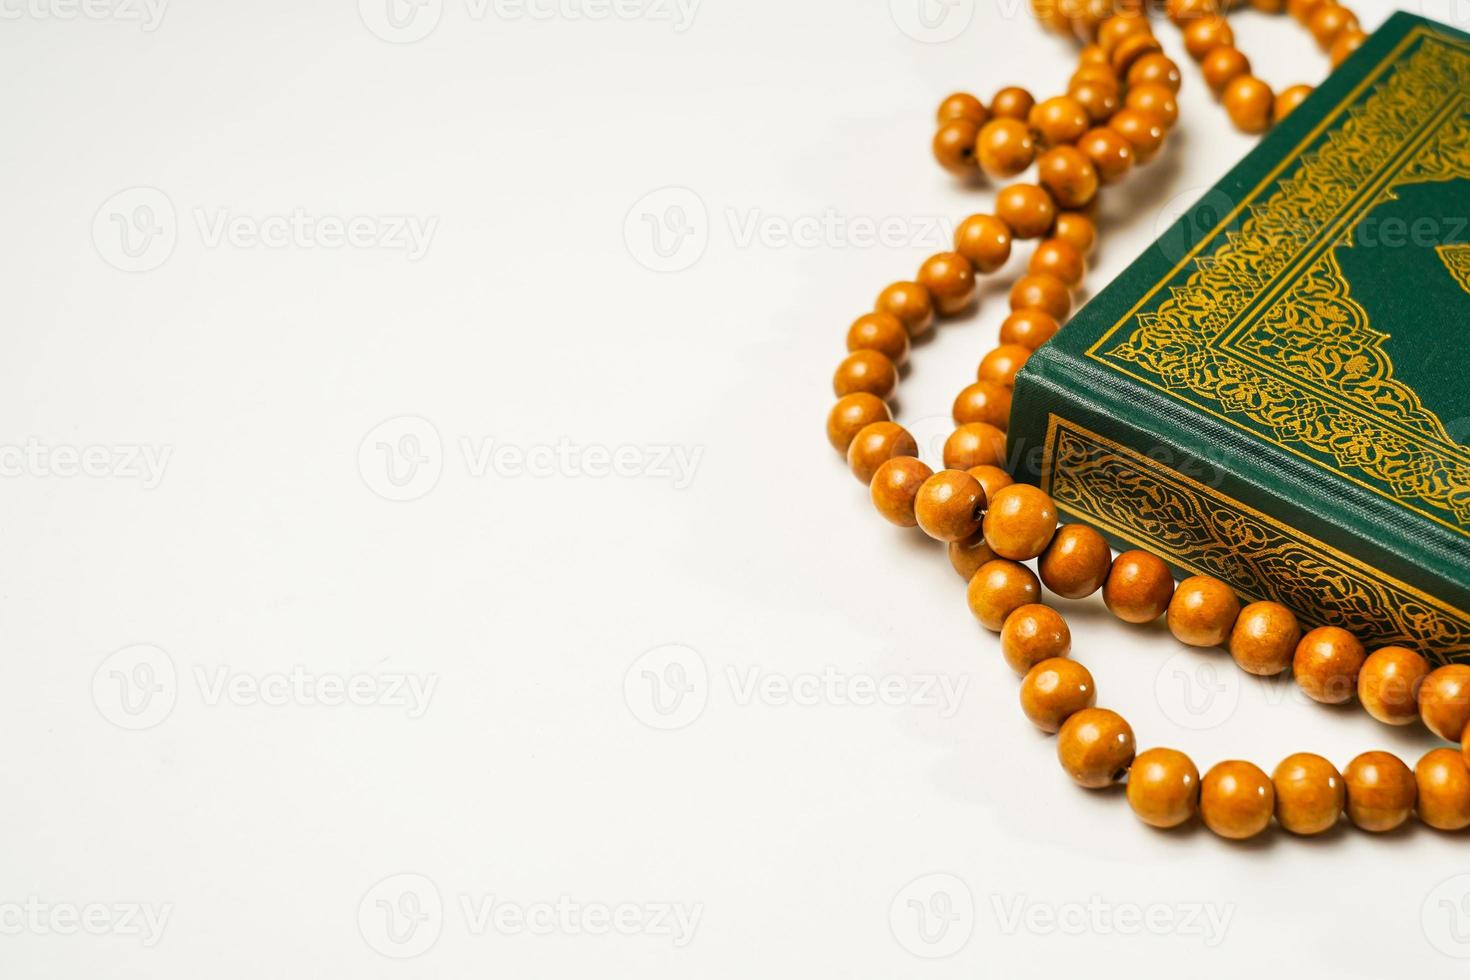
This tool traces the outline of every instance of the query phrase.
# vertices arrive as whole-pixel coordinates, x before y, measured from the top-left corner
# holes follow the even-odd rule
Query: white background
[[[144,8],[7,0],[2,9],[5,345],[0,362],[0,639],[0,731],[6,747],[0,812],[0,974],[9,977],[1028,977],[1142,975],[1465,976],[1470,959],[1470,876],[1465,840],[1414,827],[1380,840],[1356,832],[1232,845],[1199,828],[1163,835],[1139,825],[1120,794],[1077,790],[1016,707],[1016,685],[938,546],[884,525],[823,438],[846,324],[944,241],[937,225],[989,207],[992,191],[956,185],[928,157],[934,104],[951,89],[1061,91],[1076,59],[1072,45],[1041,32],[1019,1],[957,0],[923,31],[911,0],[704,0],[691,7],[626,1],[601,20],[575,5],[431,2],[395,27],[383,0],[172,2],[151,22]],[[1316,750],[1342,765],[1361,750],[1386,747],[1413,762],[1432,742],[1241,676],[1220,652],[1187,652],[1161,630],[1118,625],[1096,599],[1066,605],[1078,656],[1147,745],[1184,748],[1201,765]],[[1185,70],[1181,120],[1163,157],[1107,196],[1092,289],[1112,277],[1245,150],[1162,19],[1158,35]],[[916,350],[899,417],[930,436],[994,339],[1009,273],[983,292],[982,309]],[[1293,21],[1246,12],[1234,17],[1241,46],[1275,86],[1322,79],[1327,63]],[[779,687],[826,673],[892,686],[902,704],[854,704],[840,685],[788,704]],[[628,936],[542,911],[557,904],[623,918]],[[683,678],[687,696],[671,716],[652,701],[652,680]],[[120,919],[129,903],[169,916],[160,936]],[[56,933],[91,904],[101,935]],[[1437,0],[1428,13],[1470,25],[1470,6]],[[922,937],[914,904],[951,917]],[[957,703],[930,704],[930,681],[952,685]],[[384,931],[418,900],[417,930]],[[861,230],[883,220],[896,240],[876,245]],[[665,905],[699,917],[689,929],[660,917]],[[1366,28],[1389,6],[1353,0]],[[331,703],[333,686],[357,685],[355,703]],[[266,245],[286,215],[303,227]]]

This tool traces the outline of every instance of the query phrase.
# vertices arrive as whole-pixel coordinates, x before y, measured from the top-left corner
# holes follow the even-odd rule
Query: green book
[[[1372,647],[1401,643],[1439,662],[1470,661],[1470,36],[1402,12],[1396,15],[1137,260],[1032,357],[1017,378],[1009,435],[1011,455],[1022,477],[1050,491],[1063,514],[1104,530],[1116,546],[1147,548],[1167,559],[1179,574],[1211,574],[1229,583],[1246,599],[1275,599],[1310,623],[1343,626]]]

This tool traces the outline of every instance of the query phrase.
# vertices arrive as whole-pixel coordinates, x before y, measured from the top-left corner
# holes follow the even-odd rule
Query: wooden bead
[[[1054,276],[1070,288],[1075,288],[1080,285],[1085,274],[1085,264],[1082,256],[1071,244],[1056,238],[1048,238],[1039,243],[1028,264],[1028,272],[1035,274],[1046,274]]]
[[[1012,395],[1010,386],[997,380],[982,380],[963,388],[953,403],[952,414],[956,424],[961,425],[973,422],[981,422],[1003,429],[1007,429]]]
[[[1014,237],[1025,239],[1042,237],[1050,230],[1056,214],[1056,206],[1049,193],[1037,185],[1017,182],[1004,188],[996,195],[996,215],[1007,225]]]
[[[1265,131],[1270,125],[1274,104],[1274,95],[1269,85],[1253,75],[1241,75],[1231,80],[1226,86],[1222,101],[1233,124],[1243,132],[1256,133]]]
[[[1250,6],[1254,9],[1264,13],[1273,14],[1277,14],[1282,13],[1285,9],[1285,0],[1250,0]]]
[[[867,392],[883,399],[889,398],[897,386],[898,378],[897,371],[892,361],[881,353],[871,350],[859,350],[851,353],[841,361],[834,375],[833,384],[834,391],[839,397],[856,392]]]
[[[1151,622],[1164,613],[1168,607],[1174,590],[1174,582],[1167,565],[1157,556],[1143,550],[1130,550],[1119,554],[1113,561],[1103,587],[1104,602],[1112,613],[1123,621],[1137,624]]]
[[[1343,771],[1347,794],[1347,814],[1355,825],[1370,832],[1384,832],[1395,829],[1407,820],[1416,803],[1417,787],[1414,775],[1404,763],[1390,752],[1370,751],[1355,757]]]
[[[1003,344],[987,353],[977,368],[977,379],[981,381],[991,381],[1009,387],[1013,387],[1016,374],[1025,364],[1031,353],[1029,349],[1019,345],[1007,345]]]
[[[940,104],[936,113],[936,122],[941,123],[954,119],[966,119],[978,125],[984,125],[988,120],[989,114],[979,99],[970,93],[958,92],[947,96]]]
[[[971,177],[979,173],[979,165],[976,155],[976,144],[981,128],[974,122],[967,119],[951,119],[941,124],[936,131],[931,144],[933,156],[944,169],[957,176]]]
[[[1165,13],[1176,26],[1182,28],[1191,21],[1206,16],[1217,14],[1226,6],[1222,0],[1165,0]]]
[[[1169,629],[1180,642],[1194,647],[1215,647],[1224,643],[1230,635],[1241,608],[1235,593],[1228,585],[1213,577],[1198,575],[1186,578],[1178,584],[1168,605],[1166,620]]]
[[[1009,614],[1019,607],[1038,601],[1040,588],[1035,575],[1025,566],[1013,561],[997,559],[983,564],[970,580],[967,591],[967,602],[972,613],[984,627],[998,633]]]
[[[1064,321],[1070,312],[1071,304],[1070,292],[1061,280],[1052,275],[1028,273],[1015,281],[1009,295],[1009,302],[1012,310],[1033,308],[1042,310],[1059,322]]]
[[[984,541],[983,533],[976,533],[969,538],[959,541],[950,542],[948,546],[948,556],[955,571],[967,582],[973,577],[980,567],[997,558]]]
[[[1153,115],[1167,128],[1172,126],[1178,119],[1178,105],[1175,94],[1165,86],[1153,84],[1145,84],[1130,87],[1125,103],[1128,108]]]
[[[827,421],[827,436],[834,449],[845,455],[858,432],[871,423],[891,420],[890,409],[883,400],[866,393],[857,393],[841,397],[832,408]]]
[[[1091,120],[1085,108],[1071,96],[1055,96],[1034,106],[1028,119],[1031,128],[1037,132],[1043,145],[1052,147],[1075,142],[1090,126]]]
[[[906,362],[910,347],[909,337],[902,323],[894,315],[883,313],[869,313],[858,317],[849,328],[846,339],[846,346],[849,351],[870,350],[880,353],[896,365]]]
[[[1358,697],[1367,713],[1380,722],[1393,725],[1407,725],[1419,719],[1418,692],[1423,681],[1430,671],[1429,662],[1417,653],[1404,647],[1388,646],[1376,651],[1365,659],[1358,676],[1357,687]]]
[[[1030,127],[1023,121],[1004,117],[991,120],[979,131],[974,150],[980,166],[989,175],[996,178],[1008,178],[1018,175],[1027,169],[1035,158],[1037,147]]]
[[[1135,814],[1148,825],[1162,829],[1174,828],[1188,821],[1199,811],[1200,779],[1197,768],[1186,754],[1170,748],[1153,748],[1138,754],[1129,771],[1126,789],[1128,801]]]
[[[1094,124],[1105,122],[1120,106],[1119,88],[1115,82],[1111,84],[1093,79],[1084,79],[1070,83],[1067,95],[1081,105],[1088,116],[1090,122]]]
[[[941,471],[932,475],[919,489],[915,500],[914,509],[918,524],[925,533],[936,540],[951,542],[968,538],[979,529],[986,504],[986,498],[979,482],[966,471],[954,469]]]
[[[1072,145],[1055,146],[1044,153],[1038,160],[1038,178],[1057,206],[1072,209],[1083,207],[1091,201],[1097,192],[1099,181],[1096,169],[1085,155]]]
[[[1286,7],[1288,15],[1305,27],[1318,6],[1324,3],[1332,3],[1336,0],[1287,0]]]
[[[1008,118],[1025,121],[1029,118],[1029,114],[1035,103],[1033,96],[1024,88],[1012,86],[1003,88],[996,92],[992,100],[990,108],[992,118]]]
[[[1361,30],[1354,27],[1346,29],[1339,33],[1333,41],[1329,50],[1329,61],[1334,68],[1340,65],[1368,39],[1368,35]]]
[[[1134,157],[1132,145],[1114,130],[1104,127],[1098,127],[1088,131],[1079,141],[1077,147],[1093,166],[1101,183],[1107,184],[1116,182],[1124,177],[1133,165]]]
[[[1470,726],[1467,726],[1465,732],[1462,737],[1462,756],[1468,765],[1470,765]]]
[[[1055,658],[1037,664],[1027,673],[1020,687],[1020,701],[1024,715],[1038,728],[1049,733],[1056,733],[1066,720],[1078,712],[1091,708],[1096,702],[1095,684],[1089,671],[1076,661],[1064,658]]]
[[[1318,702],[1332,704],[1345,703],[1352,698],[1356,688],[1358,674],[1366,657],[1363,646],[1353,635],[1338,627],[1325,626],[1316,628],[1305,634],[1299,642],[1293,656],[1293,674],[1298,684],[1307,695]]]
[[[1015,482],[1009,473],[997,466],[991,465],[978,465],[966,470],[979,481],[986,494],[987,501],[992,499],[999,490],[1011,485]]]
[[[1078,785],[1093,789],[1103,788],[1123,778],[1134,760],[1135,746],[1132,729],[1120,715],[1108,709],[1088,707],[1074,713],[1063,722],[1058,732],[1057,753],[1062,767]]]
[[[1006,663],[1019,675],[1024,676],[1037,664],[1049,659],[1069,656],[1071,641],[1070,631],[1063,617],[1055,610],[1038,602],[1016,608],[1006,619],[1001,630],[1001,649]]]
[[[1206,773],[1201,782],[1200,812],[1204,822],[1216,835],[1233,840],[1247,839],[1261,833],[1269,824],[1275,804],[1273,783],[1260,768],[1248,762],[1233,760],[1218,763]]]
[[[1424,755],[1414,769],[1416,785],[1416,808],[1422,823],[1439,830],[1458,831],[1470,825],[1470,771],[1458,750],[1447,748],[1437,748]]]
[[[1011,312],[1002,323],[998,340],[1004,345],[1017,345],[1034,351],[1055,335],[1059,328],[1056,319],[1044,311],[1036,309],[1019,309]]]
[[[1260,676],[1273,676],[1281,673],[1291,666],[1294,654],[1301,637],[1301,630],[1295,615],[1284,605],[1271,601],[1261,601],[1248,604],[1237,617],[1229,639],[1229,650],[1237,665],[1248,673]]]
[[[1092,220],[1083,213],[1063,211],[1056,215],[1054,224],[1053,235],[1071,244],[1085,257],[1092,253],[1096,239],[1096,227]]]
[[[1433,733],[1449,741],[1459,742],[1470,722],[1470,665],[1456,663],[1440,667],[1426,676],[1419,691],[1420,718]]]
[[[1321,50],[1327,52],[1340,34],[1347,30],[1356,30],[1360,27],[1356,16],[1335,2],[1327,2],[1319,5],[1313,12],[1307,22],[1307,26]]]
[[[1051,541],[1057,526],[1057,511],[1051,497],[1038,488],[1027,484],[1014,484],[1000,490],[989,502],[989,508],[984,517],[984,534],[992,550],[1002,557],[1014,560],[1028,560],[1039,555]]]
[[[1050,591],[1065,598],[1078,599],[1087,597],[1102,587],[1107,578],[1112,565],[1110,549],[1102,535],[1092,528],[1081,524],[1069,524],[1058,529],[1040,556],[1038,566],[1041,580]]]
[[[1288,115],[1304,101],[1312,93],[1313,85],[1299,84],[1287,88],[1277,95],[1273,103],[1272,119],[1273,123],[1278,123]]]
[[[1133,148],[1135,160],[1140,165],[1148,163],[1156,156],[1163,144],[1165,136],[1165,125],[1156,115],[1125,106],[1109,120],[1108,126],[1128,141]]]
[[[896,456],[915,456],[918,452],[916,441],[902,426],[890,421],[879,421],[867,425],[857,433],[848,449],[847,456],[849,467],[856,478],[865,485],[869,485],[881,464]]]
[[[870,485],[870,496],[875,507],[885,519],[900,527],[916,527],[915,502],[920,487],[932,474],[932,469],[914,456],[898,456],[887,460],[879,466]]]
[[[1201,70],[1206,83],[1217,98],[1221,96],[1229,82],[1235,78],[1250,73],[1249,59],[1238,49],[1232,46],[1219,46],[1208,52],[1201,62]]]
[[[980,422],[972,422],[961,425],[947,438],[943,448],[943,459],[946,468],[967,470],[972,467],[984,465],[999,465],[1005,461],[1005,433],[995,426]]]
[[[975,214],[966,218],[956,229],[954,240],[955,251],[967,259],[977,273],[983,274],[993,272],[1005,263],[1010,256],[1012,239],[1009,227],[997,217],[987,214]]]
[[[938,312],[943,315],[951,315],[961,312],[970,305],[975,296],[976,284],[973,267],[964,257],[954,252],[940,252],[928,258],[920,268],[916,281],[928,291]]]
[[[1115,94],[1121,91],[1121,84],[1118,77],[1105,61],[1094,64],[1084,63],[1069,79],[1069,88],[1082,83],[1094,83],[1110,90]]]
[[[933,302],[927,290],[917,282],[899,281],[889,285],[880,293],[875,303],[875,312],[886,313],[895,317],[903,324],[911,337],[917,337],[927,332],[932,325],[934,316]]]
[[[1184,27],[1183,37],[1186,50],[1198,62],[1211,50],[1222,45],[1229,46],[1234,44],[1233,31],[1223,16],[1215,15],[1195,19]]]
[[[1079,65],[1086,67],[1100,66],[1106,67],[1110,64],[1107,52],[1098,44],[1085,44],[1079,53]]]
[[[1346,787],[1341,773],[1326,759],[1313,753],[1296,753],[1283,760],[1274,771],[1272,781],[1275,794],[1275,815],[1278,823],[1289,832],[1299,835],[1315,835],[1331,829],[1338,823],[1346,802]]]
[[[1182,76],[1176,63],[1164,53],[1155,52],[1144,55],[1136,60],[1128,70],[1127,79],[1129,85],[1148,84],[1157,84],[1164,85],[1177,94],[1182,84]]]
[[[1104,53],[1111,52],[1118,43],[1132,34],[1151,34],[1151,29],[1146,18],[1135,15],[1120,14],[1107,19],[1099,27],[1097,38],[1097,45]]]
[[[1120,77],[1128,77],[1134,65],[1145,58],[1162,52],[1162,47],[1159,41],[1150,34],[1139,33],[1125,38],[1116,45],[1111,53],[1111,66]]]

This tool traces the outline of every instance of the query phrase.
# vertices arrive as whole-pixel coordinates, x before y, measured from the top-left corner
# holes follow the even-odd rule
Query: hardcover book
[[[1165,557],[1179,574],[1211,574],[1231,584],[1245,600],[1275,598],[1311,624],[1342,625],[1373,646],[1401,643],[1439,662],[1470,661],[1470,37],[1421,18],[1398,13],[1133,264],[1033,355],[1017,377],[1009,439],[1020,476],[1044,487],[1067,516],[1098,526],[1118,547],[1141,547]]]

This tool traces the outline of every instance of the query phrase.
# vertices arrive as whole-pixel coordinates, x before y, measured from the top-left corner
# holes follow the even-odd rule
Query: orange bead
[[[1311,94],[1313,87],[1305,84],[1299,84],[1288,88],[1277,95],[1273,104],[1272,119],[1274,123],[1278,123],[1296,108]]]
[[[973,577],[980,567],[997,558],[985,542],[982,533],[977,533],[966,539],[948,543],[948,556],[955,571],[967,582]]]
[[[1356,16],[1335,2],[1321,4],[1313,11],[1306,25],[1323,52],[1329,51],[1333,43],[1342,32],[1349,30],[1356,30],[1360,27]]]
[[[1233,31],[1223,16],[1216,15],[1197,18],[1184,27],[1184,45],[1191,57],[1198,61],[1204,58],[1209,51],[1220,46],[1230,46],[1234,44]]]
[[[1130,550],[1119,554],[1113,561],[1103,588],[1104,602],[1114,615],[1125,622],[1136,623],[1150,622],[1163,615],[1169,605],[1174,589],[1174,582],[1168,567],[1160,558],[1146,551]]]
[[[1354,825],[1371,832],[1384,832],[1395,829],[1407,820],[1416,803],[1417,787],[1414,775],[1402,761],[1389,752],[1371,751],[1359,755],[1348,764],[1343,774],[1347,790],[1347,812]]]
[[[1077,784],[1086,788],[1102,788],[1120,780],[1127,774],[1135,753],[1134,735],[1128,723],[1117,713],[1107,709],[1089,707],[1071,714],[1058,731],[1057,754],[1063,768]]]
[[[946,468],[967,470],[976,466],[1001,464],[1005,461],[1006,441],[1005,432],[995,426],[980,422],[972,422],[961,425],[947,438],[943,448],[943,459]]]
[[[1175,94],[1164,85],[1145,84],[1130,87],[1125,103],[1128,108],[1155,116],[1166,128],[1173,125],[1178,117],[1178,105]]]
[[[1275,815],[1278,822],[1287,831],[1299,835],[1315,835],[1329,830],[1338,823],[1346,802],[1346,787],[1342,775],[1326,758],[1310,753],[1296,753],[1286,758],[1277,766],[1272,778],[1275,795]]]
[[[870,495],[875,507],[882,516],[892,523],[901,527],[916,527],[915,502],[920,486],[932,475],[932,469],[914,456],[898,456],[887,460],[879,466],[870,485]]]
[[[953,419],[958,426],[972,422],[982,422],[1003,430],[1007,428],[1011,405],[1011,387],[999,381],[982,380],[968,386],[956,397],[952,410]]]
[[[1038,564],[1040,578],[1047,588],[1058,595],[1071,599],[1081,599],[1092,594],[1102,587],[1107,578],[1112,565],[1110,549],[1101,534],[1086,525],[1072,524],[1059,528],[1041,555]]]
[[[1182,84],[1182,76],[1176,63],[1166,55],[1159,52],[1155,52],[1144,55],[1136,60],[1128,70],[1127,79],[1129,85],[1148,84],[1157,84],[1164,85],[1177,94]]]
[[[1056,733],[1070,716],[1094,706],[1096,699],[1095,685],[1091,674],[1080,664],[1067,658],[1054,658],[1037,664],[1027,673],[1020,687],[1020,699],[1023,712],[1035,726],[1045,732]]]
[[[1031,129],[1024,121],[1008,118],[996,118],[987,123],[979,132],[975,145],[975,151],[980,167],[990,176],[1001,179],[1013,177],[1025,171],[1035,159],[1037,149]]]
[[[1010,230],[1005,223],[995,216],[986,214],[976,214],[968,217],[957,227],[954,238],[954,250],[970,262],[975,272],[983,274],[992,272],[1004,264],[1010,256],[1012,240]]]
[[[1284,12],[1286,5],[1285,0],[1250,0],[1250,4],[1253,9],[1270,14],[1278,14]]]
[[[1071,641],[1070,631],[1064,619],[1057,611],[1038,602],[1019,607],[1010,613],[1003,625],[1000,638],[1003,657],[1008,665],[1019,675],[1024,676],[1037,664],[1048,659],[1065,657],[1069,654]]]
[[[1154,748],[1138,754],[1129,771],[1126,790],[1128,800],[1135,814],[1148,825],[1162,829],[1177,827],[1190,819],[1199,811],[1200,779],[1196,765],[1183,753],[1169,748]]]
[[[1317,7],[1324,3],[1332,3],[1336,0],[1287,0],[1286,7],[1288,14],[1299,23],[1306,26]]]
[[[1133,148],[1135,160],[1140,165],[1148,163],[1157,155],[1163,144],[1165,136],[1165,125],[1155,114],[1125,107],[1109,119],[1108,126],[1126,139]]]
[[[1042,237],[1049,231],[1055,218],[1056,208],[1054,201],[1046,190],[1034,184],[1016,183],[1002,189],[997,195],[995,204],[997,215],[1009,228],[1014,237],[1025,239]]]
[[[1091,201],[1097,192],[1099,181],[1096,169],[1085,155],[1073,146],[1055,146],[1044,153],[1038,161],[1038,178],[1058,206],[1071,209],[1083,207]]]
[[[936,113],[936,122],[943,123],[952,119],[966,119],[981,126],[989,119],[989,114],[979,99],[970,93],[957,92],[945,98],[940,104]]]
[[[1071,304],[1070,292],[1064,282],[1052,275],[1029,273],[1016,280],[1010,292],[1009,301],[1012,310],[1027,309],[1039,309],[1049,314],[1058,322],[1064,321],[1070,312]]]
[[[1082,255],[1069,243],[1057,238],[1049,238],[1040,242],[1028,263],[1028,271],[1033,274],[1048,274],[1057,278],[1070,288],[1075,288],[1080,285],[1085,273],[1085,265]]]
[[[1029,349],[1019,345],[1001,345],[987,353],[980,363],[977,370],[977,380],[989,381],[1013,388],[1016,374],[1025,364],[1031,353]]]
[[[1079,64],[1084,67],[1107,66],[1109,62],[1107,52],[1097,44],[1086,44],[1079,53]]]
[[[1293,674],[1298,684],[1309,697],[1322,703],[1336,704],[1350,701],[1356,688],[1358,674],[1366,656],[1362,644],[1348,632],[1337,627],[1324,626],[1316,628],[1305,634],[1299,642],[1293,657]]]
[[[981,566],[970,580],[967,592],[967,602],[972,613],[985,628],[997,632],[1001,630],[1006,619],[1015,609],[1039,601],[1039,582],[1031,571],[1019,563],[1003,559],[996,559]]]
[[[1280,674],[1291,666],[1294,654],[1301,637],[1301,631],[1296,617],[1287,607],[1272,601],[1262,601],[1248,604],[1239,614],[1230,635],[1229,650],[1237,665],[1251,675],[1270,676]]]
[[[1014,483],[1013,478],[1002,468],[992,465],[978,465],[966,470],[979,481],[986,493],[987,501],[992,499],[999,490]]]
[[[1085,257],[1091,254],[1096,240],[1096,228],[1092,220],[1085,215],[1077,212],[1062,211],[1055,216],[1053,235],[1071,244]]]
[[[1214,647],[1223,644],[1230,635],[1241,608],[1235,592],[1227,585],[1212,576],[1190,576],[1179,583],[1168,606],[1166,621],[1171,632],[1182,644],[1198,647]]]
[[[934,316],[933,302],[926,288],[915,282],[901,281],[889,285],[879,295],[875,303],[875,312],[886,313],[895,317],[903,324],[911,337],[917,337],[927,332],[932,325]]]
[[[1029,114],[1035,103],[1033,96],[1024,88],[1011,86],[1000,89],[993,97],[990,109],[993,118],[1009,118],[1024,121],[1028,119]]]
[[[1232,46],[1219,46],[1208,52],[1201,62],[1201,71],[1207,84],[1216,97],[1221,96],[1229,82],[1236,78],[1250,73],[1249,59],[1238,49]]]
[[[891,421],[881,421],[869,424],[857,433],[848,449],[847,456],[849,467],[856,478],[865,485],[869,485],[881,464],[896,456],[915,456],[918,450],[915,440],[904,428]]]
[[[976,144],[981,129],[974,121],[958,118],[947,120],[939,126],[932,140],[931,147],[934,158],[944,169],[957,176],[971,177],[979,174],[979,165],[976,154]]]
[[[1269,824],[1275,805],[1273,784],[1263,771],[1249,762],[1233,760],[1216,764],[1205,775],[1201,783],[1200,811],[1205,824],[1219,836],[1233,840],[1247,839],[1261,833]]]
[[[1057,527],[1057,511],[1051,497],[1038,488],[1027,484],[1015,484],[1001,489],[989,503],[989,508],[984,517],[984,532],[987,542],[997,555],[1014,560],[1028,560],[1039,555],[1051,541]]]
[[[1274,107],[1274,94],[1268,84],[1252,75],[1241,75],[1231,80],[1225,88],[1222,101],[1233,124],[1243,132],[1252,133],[1264,132],[1269,127]]]
[[[1132,167],[1134,156],[1132,145],[1115,131],[1106,127],[1098,127],[1088,131],[1079,141],[1076,147],[1092,164],[1102,184],[1114,183],[1123,178]]]
[[[893,363],[884,355],[872,350],[859,350],[851,353],[840,363],[834,375],[833,384],[834,391],[839,397],[856,392],[867,392],[886,400],[896,388],[898,379],[897,371]]]
[[[1162,48],[1158,40],[1150,34],[1139,33],[1125,38],[1116,45],[1111,53],[1111,66],[1120,77],[1128,77],[1134,65],[1152,55],[1161,54]]]
[[[1133,34],[1150,34],[1151,29],[1146,18],[1135,15],[1120,14],[1107,19],[1098,28],[1097,43],[1103,52],[1111,52],[1118,42]]]
[[[869,313],[857,318],[849,328],[846,339],[846,346],[849,351],[872,350],[884,355],[895,365],[904,363],[908,356],[910,345],[909,337],[903,325],[897,318],[885,313]]]
[[[1449,741],[1459,742],[1470,722],[1470,665],[1456,663],[1440,667],[1428,674],[1419,690],[1420,717],[1431,732]]]
[[[1422,822],[1438,830],[1457,831],[1470,825],[1470,771],[1460,753],[1455,749],[1437,748],[1424,755],[1415,767],[1416,793],[1416,808]]]
[[[1165,11],[1170,20],[1178,27],[1182,28],[1192,21],[1204,17],[1220,13],[1226,5],[1225,0],[1165,0]]]
[[[1418,692],[1423,681],[1430,671],[1429,662],[1417,653],[1404,647],[1388,646],[1376,651],[1365,659],[1358,676],[1357,693],[1364,708],[1375,720],[1392,725],[1407,725],[1419,719]]]
[[[980,528],[982,515],[986,506],[986,498],[979,482],[966,471],[957,470],[944,470],[934,474],[922,484],[916,496],[914,508],[918,524],[925,533],[937,540],[951,542],[968,538]]]
[[[1044,311],[1036,309],[1019,309],[1011,312],[1001,324],[999,339],[1003,345],[1017,345],[1034,351],[1054,336],[1059,328],[1056,319]]]
[[[936,308],[942,315],[952,315],[963,311],[974,300],[976,284],[973,268],[964,257],[954,252],[940,252],[928,258],[921,267],[916,279],[930,294]]]
[[[1115,94],[1121,90],[1121,85],[1118,77],[1104,59],[1094,63],[1083,63],[1079,69],[1073,73],[1069,80],[1069,87],[1084,83],[1093,83],[1109,89]]]
[[[845,455],[856,434],[871,423],[891,420],[890,410],[883,400],[867,393],[856,393],[840,398],[829,413],[827,424],[827,436],[834,449]]]
[[[1068,89],[1068,96],[1082,106],[1090,121],[1095,124],[1105,122],[1120,106],[1119,90],[1116,82],[1110,83],[1092,79],[1083,79],[1072,82]]]
[[[1091,120],[1085,108],[1075,99],[1069,96],[1056,96],[1039,103],[1032,109],[1028,120],[1030,127],[1038,133],[1044,146],[1054,146],[1075,142],[1090,126]]]
[[[1360,29],[1351,28],[1341,31],[1332,42],[1329,51],[1329,61],[1334,68],[1342,64],[1349,56],[1366,42],[1368,35]]]

